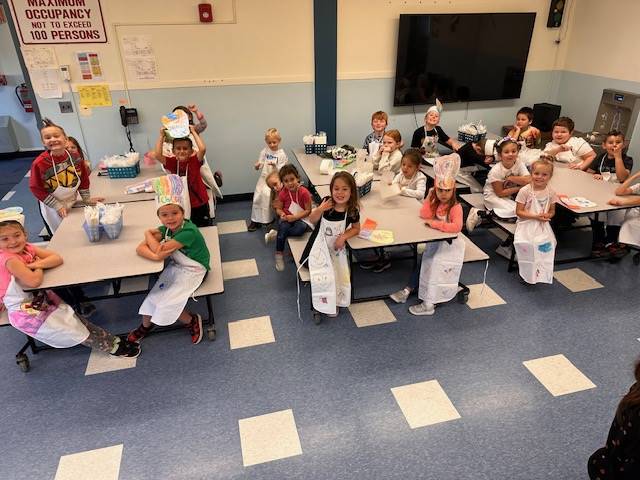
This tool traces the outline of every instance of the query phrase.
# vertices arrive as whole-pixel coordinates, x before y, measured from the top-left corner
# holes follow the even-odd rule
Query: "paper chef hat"
[[[428,114],[433,111],[438,112],[436,113],[441,113],[443,109],[443,105],[436,97],[435,105],[430,106],[427,110],[426,114]]]
[[[153,189],[156,194],[156,204],[158,209],[163,206],[171,204],[178,205],[184,209],[184,196],[182,179],[177,175],[173,174],[169,174],[164,176],[158,177],[152,180]]]
[[[493,156],[495,153],[495,148],[496,140],[492,139],[490,140],[486,140],[484,150],[484,155],[487,156]]]
[[[453,189],[457,180],[455,180],[460,168],[461,158],[457,153],[451,153],[453,154],[437,157],[434,162],[435,181],[436,187],[443,189]]]

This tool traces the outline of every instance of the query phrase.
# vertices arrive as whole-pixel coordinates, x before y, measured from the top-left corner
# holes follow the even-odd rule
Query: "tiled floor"
[[[488,284],[474,284],[472,285],[468,285],[469,291],[470,289],[468,300],[466,305],[472,309],[486,308],[498,305],[502,305],[506,303]]]
[[[242,260],[223,262],[222,261],[223,277],[225,281],[240,278],[255,276],[259,274],[257,265],[255,259],[246,259]]]
[[[359,328],[396,322],[396,318],[391,311],[385,302],[386,301],[378,300],[380,301],[375,301],[351,304],[348,309],[355,323]]]
[[[597,386],[579,370],[563,355],[561,354],[527,361],[523,362],[523,364],[553,396],[559,396],[577,392],[593,388]]]
[[[460,415],[436,379],[424,382],[392,388],[391,390],[409,425],[413,429],[448,421],[459,419]]]
[[[275,342],[275,338],[271,323],[271,319],[267,316],[231,322],[228,323],[230,348],[234,349],[250,347]]]
[[[62,456],[54,480],[77,480],[81,479],[102,480],[118,480],[123,449],[123,445],[117,445],[108,447]]]
[[[579,292],[601,288],[605,287],[604,286],[579,268],[573,268],[554,272],[554,278],[572,292]]]
[[[292,410],[289,409],[239,420],[239,432],[242,451],[243,464],[245,467],[303,454]]]

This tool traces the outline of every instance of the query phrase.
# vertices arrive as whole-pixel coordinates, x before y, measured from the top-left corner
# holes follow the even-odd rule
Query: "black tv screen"
[[[460,102],[518,98],[520,95],[536,13],[483,13],[479,14],[400,14],[394,100],[394,106],[430,104],[437,98],[444,102]]]

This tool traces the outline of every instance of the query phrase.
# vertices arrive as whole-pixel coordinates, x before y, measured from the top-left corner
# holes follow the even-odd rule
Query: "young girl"
[[[401,171],[393,178],[393,184],[399,184],[401,191],[401,195],[412,197],[422,201],[424,198],[426,190],[426,176],[420,171],[421,157],[419,150],[415,149],[408,149],[403,155],[401,161]]]
[[[284,165],[288,163],[288,159],[284,150],[280,148],[281,137],[277,129],[273,128],[269,128],[265,134],[265,141],[267,145],[259,154],[259,158],[254,165],[254,170],[262,170],[254,191],[251,220],[248,226],[248,231],[255,231],[263,224],[270,224],[273,220],[273,213],[270,200],[271,196],[271,191],[266,183],[266,178],[270,173],[279,171]]]
[[[588,463],[588,470],[589,478],[593,480],[634,480],[640,478],[640,359],[635,362],[634,373],[635,382],[631,387],[629,391],[622,399],[617,408],[614,419],[611,425],[605,447],[599,449],[590,456]]]
[[[278,171],[274,171],[270,173],[266,179],[266,183],[269,188],[271,192],[270,199],[271,203],[271,207],[274,212],[282,208],[282,203],[278,198],[278,193],[282,190],[283,186]],[[270,229],[269,232],[265,233],[265,244],[267,245],[276,239],[278,230],[274,229]]]
[[[15,328],[39,341],[56,348],[66,348],[81,344],[116,356],[137,357],[141,351],[139,345],[110,334],[101,328],[76,315],[72,308],[50,290],[38,290],[25,292],[22,287],[37,288],[43,281],[44,270],[61,265],[63,261],[59,255],[49,249],[42,249],[27,243],[27,235],[23,225],[14,220],[0,222],[0,297],[8,313],[9,321]]]
[[[190,202],[190,219],[197,227],[209,226],[211,223],[208,192],[202,178],[200,169],[206,152],[206,148],[204,143],[193,125],[190,125],[191,136],[196,140],[197,152],[194,150],[191,138],[179,138],[173,139],[173,152],[174,156],[168,157],[162,155],[162,145],[164,140],[165,128],[161,127],[160,134],[155,147],[155,154],[166,170],[173,174],[186,177]]]
[[[382,146],[372,157],[374,169],[378,170],[379,172],[390,171],[396,174],[400,169],[402,154],[400,148],[402,140],[399,130],[389,130],[384,133],[383,137]]]
[[[73,136],[69,136],[67,140],[66,148],[73,158],[78,157],[84,161],[87,170],[90,174],[92,169],[91,162],[86,158],[82,149],[78,141]]]
[[[619,232],[618,241],[620,244],[640,247],[640,208],[631,208],[626,211],[625,217]],[[640,176],[640,172],[637,172],[630,176],[620,185],[615,189],[615,194],[625,198],[612,198],[608,203],[615,206],[629,206],[640,207],[640,183],[634,183]]]
[[[411,147],[420,149],[424,156],[428,158],[434,158],[440,155],[437,148],[438,143],[451,149],[457,151],[460,145],[457,141],[449,137],[442,129],[439,125],[442,108],[442,104],[436,99],[436,105],[431,106],[427,111],[424,118],[424,126],[415,130],[412,138]]]
[[[101,198],[91,198],[89,174],[84,161],[79,157],[74,157],[66,148],[68,138],[62,128],[45,118],[43,127],[40,132],[45,149],[32,163],[29,182],[29,187],[34,196],[38,199],[40,212],[49,235],[53,235],[70,208],[75,202],[79,193],[83,202],[87,204],[105,200]]]
[[[553,173],[553,163],[546,159],[542,158],[532,163],[531,182],[520,190],[516,197],[516,212],[518,220],[514,237],[514,246],[517,255],[520,276],[528,283],[552,283],[553,279],[554,259],[556,240],[549,223],[555,214],[555,203],[557,199],[557,195],[548,185]]]
[[[280,221],[278,226],[278,230],[276,242],[275,265],[277,271],[284,271],[284,263],[283,254],[286,244],[286,239],[290,236],[302,236],[306,231],[309,224],[304,219],[309,216],[311,209],[311,194],[305,187],[300,184],[300,178],[297,169],[292,164],[286,164],[279,171],[280,180],[284,186],[278,194],[278,201],[276,212]]]
[[[160,276],[140,307],[139,312],[143,317],[142,325],[129,333],[128,340],[138,342],[148,334],[155,325],[167,326],[172,324],[178,320],[189,329],[193,345],[199,343],[202,338],[202,319],[200,315],[189,312],[185,307],[189,298],[201,284],[209,269],[210,255],[204,238],[194,223],[184,217],[182,189],[183,185],[181,179],[176,175],[167,175],[154,179],[154,188],[156,192],[157,214],[162,226],[146,231],[144,239],[135,250],[140,256],[157,261],[169,260]]]
[[[332,178],[330,185],[331,196],[323,199],[320,205],[311,212],[309,220],[315,224],[314,230],[302,254],[301,265],[308,261],[308,267],[310,272],[313,309],[330,316],[337,316],[339,307],[349,307],[351,299],[351,291],[349,263],[345,247],[347,240],[357,235],[360,230],[357,189],[354,177],[349,172],[336,172]]]
[[[419,282],[415,281],[415,272],[413,281],[402,292],[396,292],[394,301],[404,302],[418,282],[418,297],[422,302],[410,307],[409,312],[414,315],[433,315],[436,304],[446,302],[454,298],[458,291],[458,282],[464,259],[465,244],[461,237],[457,237],[450,242],[445,241],[433,242],[428,243],[422,257]],[[427,198],[424,202],[420,212],[426,226],[449,233],[459,233],[462,228],[463,211],[461,206],[457,201],[455,195],[455,179],[460,167],[460,158],[457,154],[436,158],[434,163],[435,177],[435,189],[431,189]]]

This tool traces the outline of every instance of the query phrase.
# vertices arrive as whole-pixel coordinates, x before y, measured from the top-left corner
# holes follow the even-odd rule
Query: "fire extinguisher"
[[[29,90],[26,84],[23,83],[15,87],[15,92],[16,96],[21,104],[25,110],[25,112],[33,112],[33,105]]]

